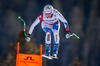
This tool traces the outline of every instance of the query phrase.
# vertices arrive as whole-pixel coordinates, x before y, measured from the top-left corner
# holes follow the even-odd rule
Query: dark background
[[[17,18],[19,15],[25,20],[27,25],[27,29],[29,29],[29,28],[34,21],[40,14],[43,10],[43,7],[48,4],[50,4],[59,11],[60,11],[68,22],[70,27],[70,31],[75,33],[80,36],[80,39],[78,40],[74,37],[72,37],[68,39],[65,38],[65,33],[66,35],[65,29],[62,23],[61,22],[60,37],[60,47],[58,57],[60,58],[57,60],[45,60],[44,66],[100,66],[100,1],[98,0],[0,0],[0,66],[15,66],[14,64],[15,62],[11,65],[12,62],[8,59],[8,57],[14,58],[13,59],[13,60],[15,59],[15,55],[10,48],[12,46],[16,44],[18,37],[19,32],[22,30],[23,30],[23,25],[21,21]],[[42,30],[40,24],[38,24],[35,28],[34,33],[33,31],[32,40],[33,38],[36,42],[36,44],[38,47],[40,43],[44,44],[44,38],[45,34]],[[7,61],[9,60],[9,62]]]

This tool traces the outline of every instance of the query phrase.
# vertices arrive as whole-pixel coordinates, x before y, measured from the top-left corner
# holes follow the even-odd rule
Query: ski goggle
[[[46,16],[47,14],[47,16],[52,14],[52,12],[48,13],[45,13]]]

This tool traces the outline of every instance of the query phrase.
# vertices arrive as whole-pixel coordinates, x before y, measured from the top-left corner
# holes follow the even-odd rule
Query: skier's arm
[[[36,25],[40,22],[39,17],[37,17],[37,18],[32,24],[29,30],[29,33],[27,33],[31,35]]]
[[[60,12],[56,10],[56,12],[58,19],[62,22],[63,22],[65,28],[68,33],[69,31],[69,26],[67,21]]]
[[[30,37],[35,27],[38,23],[42,22],[43,18],[43,13],[38,17],[36,17],[38,18],[34,21],[29,30],[27,37],[25,38],[28,43],[31,39]]]
[[[29,30],[29,33],[27,34],[31,35],[36,25],[40,22],[42,22],[43,18],[43,13],[41,13],[40,16],[39,15],[35,21],[34,21]]]
[[[30,37],[36,25],[40,22],[39,17],[33,22],[33,23],[30,28],[29,31],[29,32],[26,38],[25,38],[28,43],[31,39]]]

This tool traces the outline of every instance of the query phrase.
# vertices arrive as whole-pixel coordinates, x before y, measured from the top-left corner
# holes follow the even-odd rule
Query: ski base
[[[42,57],[52,60],[53,59],[52,56],[47,56],[43,54]]]
[[[57,59],[58,59],[58,57],[48,56],[47,56],[44,54],[41,56],[50,60]]]

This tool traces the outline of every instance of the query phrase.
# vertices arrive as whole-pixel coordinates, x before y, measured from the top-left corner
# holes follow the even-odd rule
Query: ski
[[[50,60],[54,59],[51,57],[53,56],[47,56],[44,54],[41,56]]]
[[[50,60],[57,59],[58,59],[58,57],[48,56],[47,57],[44,53],[42,56],[43,57]]]

